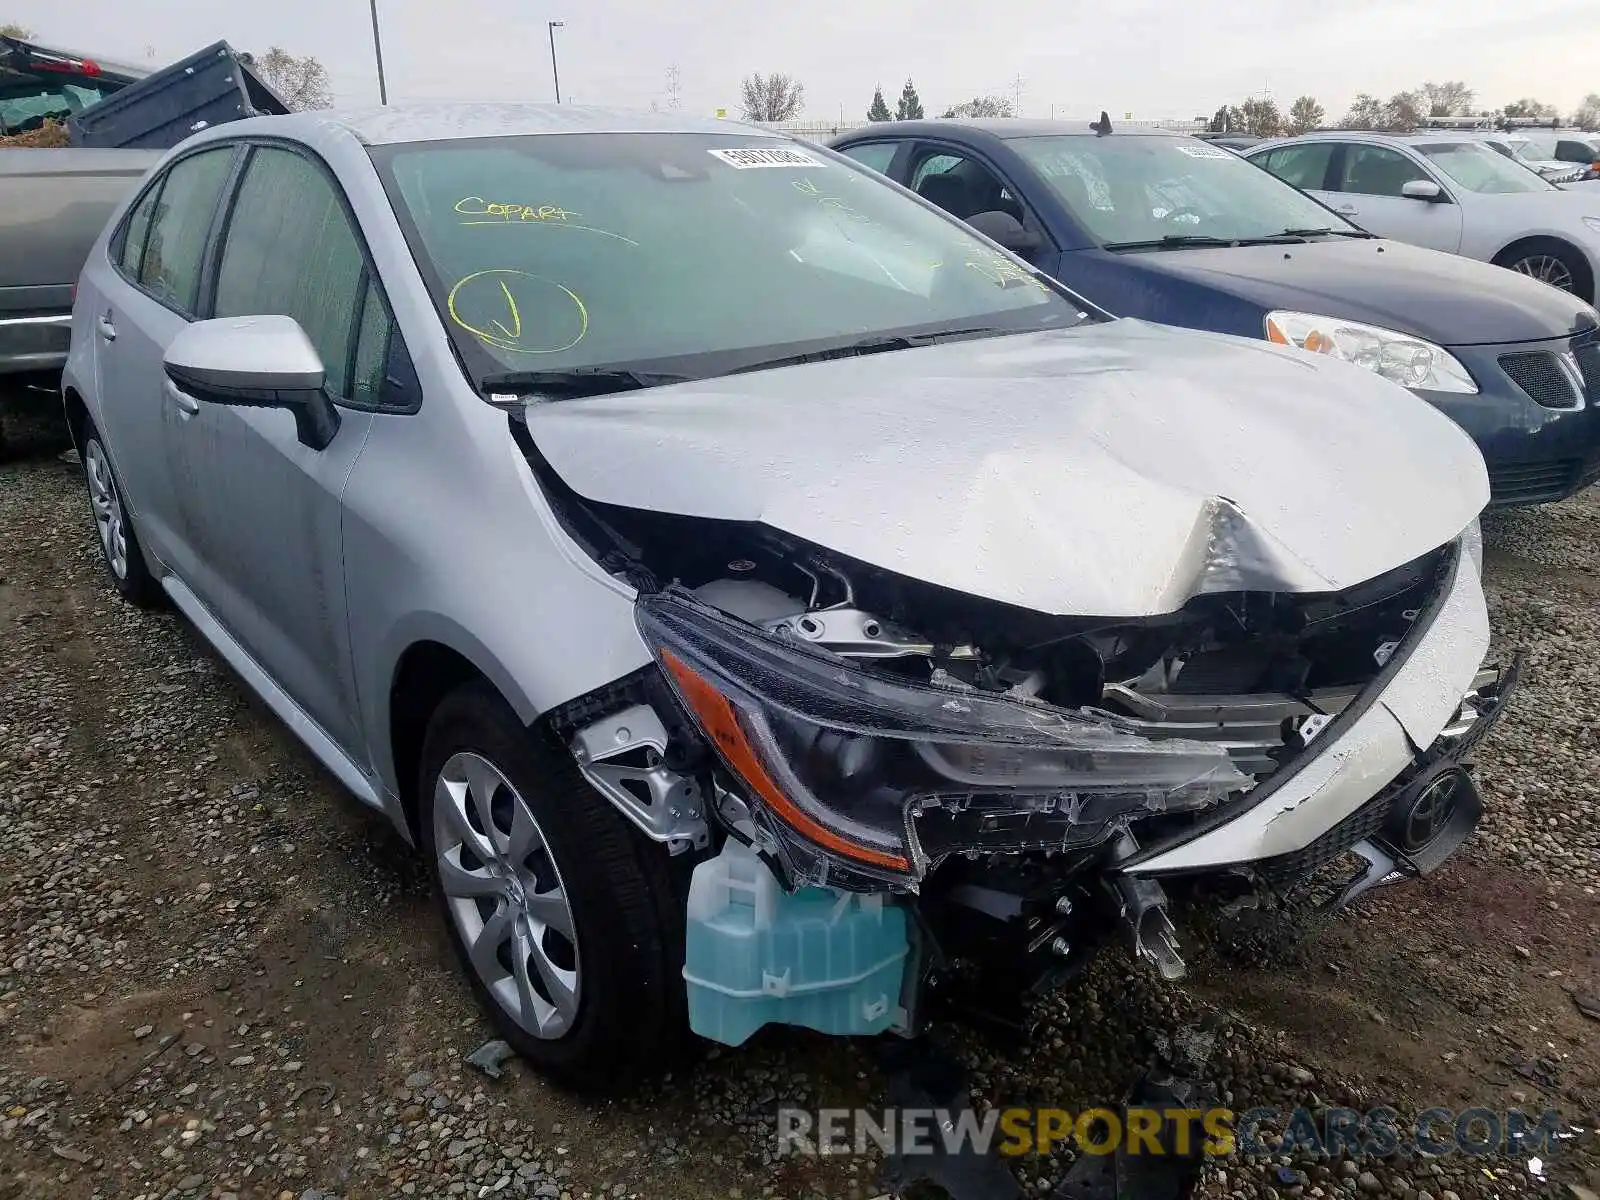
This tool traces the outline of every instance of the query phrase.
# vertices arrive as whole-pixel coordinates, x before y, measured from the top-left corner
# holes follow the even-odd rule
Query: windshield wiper
[[[508,372],[486,375],[480,379],[481,390],[490,395],[513,395],[519,405],[524,398],[561,399],[595,396],[649,388],[690,381],[694,376],[607,367],[574,367],[576,368]]]
[[[981,326],[920,334],[868,337],[843,345],[768,359],[742,365],[727,374],[735,374],[909,349],[931,345],[941,341],[963,338],[1000,335],[1011,331],[995,326]]]
[[[1109,250],[1160,249],[1213,246],[1227,246],[1237,244],[1237,239],[1225,239],[1209,235],[1191,234],[1172,234],[1152,239],[1122,241],[1105,243],[1103,248]]]
[[[1330,227],[1311,227],[1309,228],[1293,228],[1282,231],[1282,235],[1302,237],[1329,235],[1363,239],[1370,239],[1377,236],[1366,231],[1358,229],[1345,229]]]

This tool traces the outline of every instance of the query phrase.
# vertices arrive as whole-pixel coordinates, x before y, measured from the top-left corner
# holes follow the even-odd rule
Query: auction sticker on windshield
[[[823,161],[800,150],[789,147],[773,147],[767,148],[748,147],[731,149],[712,149],[708,152],[733,167],[743,169],[788,167],[793,168],[813,168],[826,166]]]
[[[1231,157],[1228,151],[1201,143],[1199,144],[1180,144],[1176,147],[1180,152],[1193,158],[1213,158],[1226,159]]]

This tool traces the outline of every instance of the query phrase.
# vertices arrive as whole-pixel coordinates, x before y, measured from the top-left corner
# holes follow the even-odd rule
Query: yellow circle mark
[[[590,318],[583,300],[572,290],[547,278],[519,270],[498,268],[476,272],[461,279],[450,290],[447,300],[447,308],[451,318],[457,325],[491,346],[514,353],[541,354],[558,353],[574,347],[587,333]],[[530,280],[543,287],[554,289],[569,299],[577,312],[578,325],[577,334],[561,346],[530,346],[524,344],[524,323],[518,296],[527,302],[527,284]],[[467,292],[466,300],[477,300],[471,307],[484,311],[493,311],[496,304],[502,306],[501,314],[491,318],[474,315],[474,320],[482,320],[482,325],[474,324],[463,317],[458,306],[465,288]],[[478,287],[469,286],[481,280],[489,281]]]

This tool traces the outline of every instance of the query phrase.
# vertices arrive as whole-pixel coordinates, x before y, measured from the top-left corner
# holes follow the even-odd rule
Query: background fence
[[[783,131],[804,140],[821,143],[847,132],[865,127],[869,123],[864,121],[797,120],[785,122],[762,122],[764,127]],[[1176,120],[1118,120],[1113,116],[1113,130],[1159,129],[1191,133],[1205,130],[1205,122]],[[1081,122],[1086,126],[1091,118],[1084,117]],[[1073,118],[1061,118],[1065,121],[1076,123]]]

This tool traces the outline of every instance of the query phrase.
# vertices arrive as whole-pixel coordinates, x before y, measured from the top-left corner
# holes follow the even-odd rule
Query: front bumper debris
[[[1482,815],[1482,798],[1465,759],[1503,714],[1513,692],[1519,684],[1526,656],[1520,652],[1509,666],[1475,693],[1479,716],[1468,731],[1455,740],[1442,739],[1432,756],[1383,790],[1367,804],[1304,849],[1257,864],[1257,873],[1267,882],[1287,886],[1311,876],[1349,851],[1358,855],[1367,863],[1324,908],[1330,912],[1343,907],[1374,887],[1428,875],[1459,849],[1476,827]]]
[[[1474,732],[1463,724],[1464,707],[1484,684],[1479,671],[1489,644],[1488,614],[1478,569],[1470,554],[1456,552],[1441,596],[1384,666],[1381,675],[1315,735],[1315,743],[1239,800],[1210,812],[1192,826],[1144,846],[1117,866],[1122,871],[1140,875],[1199,874],[1248,868],[1307,850],[1441,750]]]

